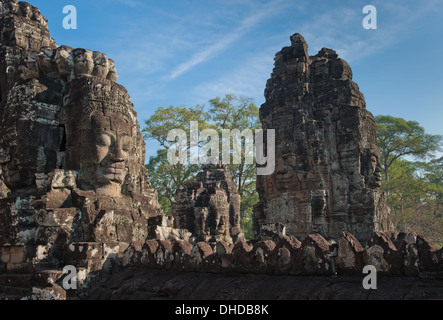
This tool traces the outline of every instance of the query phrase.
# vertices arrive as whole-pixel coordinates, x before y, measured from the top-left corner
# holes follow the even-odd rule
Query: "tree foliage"
[[[170,215],[171,213],[171,206],[174,200],[173,196],[176,190],[187,182],[193,180],[200,168],[196,165],[184,165],[180,164],[172,165],[167,161],[167,150],[164,149],[157,150],[156,156],[151,156],[146,166],[149,172],[149,178],[152,185],[157,191],[160,205],[161,205],[165,214]]]
[[[169,149],[169,148],[173,142],[168,142],[167,137],[169,132],[174,129],[181,129],[189,133],[190,129],[190,121],[199,121],[199,131],[208,128],[208,121],[209,115],[204,110],[204,106],[196,105],[198,106],[192,107],[181,106],[177,107],[171,106],[167,108],[159,107],[151,117],[145,121],[145,128],[143,129],[144,137],[147,141],[151,139],[156,141],[165,149]]]
[[[159,195],[159,201],[165,213],[170,215],[173,201],[173,195],[178,188],[194,178],[196,174],[199,170],[199,166],[190,163],[184,164],[169,164],[167,157],[168,150],[174,142],[166,140],[169,132],[174,129],[181,129],[187,132],[189,142],[190,121],[198,121],[198,126],[199,130],[203,130],[209,127],[207,114],[202,106],[188,107],[183,106],[177,107],[171,106],[167,108],[159,107],[151,117],[145,121],[145,127],[143,130],[145,140],[154,140],[159,143],[160,147],[155,156],[151,156],[146,166],[150,173],[150,182],[157,191]]]
[[[434,155],[440,148],[441,136],[428,134],[417,122],[389,116],[377,116],[378,139],[382,166],[385,173],[382,189],[388,192],[390,205],[394,213],[394,221],[399,231],[408,232],[412,231],[420,233],[428,237],[438,247],[443,246],[443,213],[442,209],[443,195],[443,157],[436,159]]]
[[[168,162],[167,157],[168,150],[174,142],[167,140],[168,133],[174,129],[182,129],[188,134],[188,148],[190,139],[190,121],[197,121],[199,131],[210,128],[216,130],[222,138],[222,129],[237,129],[241,132],[246,129],[254,130],[261,128],[258,109],[251,98],[234,96],[229,94],[222,98],[217,97],[209,101],[210,106],[207,111],[203,106],[188,107],[184,106],[176,107],[172,106],[167,108],[159,107],[151,117],[145,121],[144,138],[148,140],[155,140],[161,145],[156,155],[150,158],[146,166],[150,172],[150,181],[159,194],[159,201],[165,213],[169,214],[176,190],[193,179],[202,167],[191,163],[173,165]],[[246,236],[252,236],[252,214],[253,206],[258,200],[255,183],[255,164],[245,164],[244,149],[242,151],[241,164],[229,164],[228,168],[237,187],[242,199],[241,211],[242,215],[242,223],[245,229]],[[199,146],[205,143],[200,142]]]
[[[424,159],[427,157],[432,157],[436,151],[440,150],[440,144],[443,136],[438,135],[433,135],[425,133],[425,129],[419,125],[417,121],[411,121],[386,115],[380,115],[376,117],[378,138],[378,143],[381,155],[381,163],[384,174],[386,180],[389,180],[389,170],[395,161],[406,156],[412,156],[419,159]]]
[[[259,119],[259,111],[257,107],[253,102],[251,98],[242,97],[238,98],[233,95],[226,95],[223,99],[217,98],[210,100],[211,109],[209,111],[212,121],[219,132],[220,136],[223,129],[238,129],[240,132],[246,129],[254,130],[262,128]],[[245,193],[252,195],[255,191],[255,164],[249,164],[245,163],[244,148],[242,151],[241,164],[231,164],[228,166],[234,181],[237,182],[238,192],[241,196]]]

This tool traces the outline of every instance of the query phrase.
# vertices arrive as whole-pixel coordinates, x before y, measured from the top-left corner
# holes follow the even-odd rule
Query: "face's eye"
[[[103,134],[98,135],[97,138],[96,142],[98,146],[109,147],[111,144],[111,137],[108,135],[103,133]]]
[[[121,142],[121,147],[123,151],[128,151],[130,150],[131,140],[130,142],[130,137],[126,135],[123,135],[120,140]]]
[[[129,141],[127,142],[122,144],[122,150],[128,152],[130,149],[130,143]]]

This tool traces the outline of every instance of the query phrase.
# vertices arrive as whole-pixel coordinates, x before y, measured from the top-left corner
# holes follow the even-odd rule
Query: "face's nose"
[[[110,161],[118,163],[123,162],[126,160],[127,156],[126,152],[123,150],[121,145],[118,140],[114,145],[111,152],[110,153]]]
[[[381,167],[379,163],[377,163],[375,168],[375,172],[382,172],[382,171]]]

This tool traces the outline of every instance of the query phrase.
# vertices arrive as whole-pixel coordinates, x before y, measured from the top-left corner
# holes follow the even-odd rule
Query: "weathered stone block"
[[[273,273],[275,269],[278,253],[276,253],[276,244],[271,240],[264,240],[266,241],[261,241],[254,244],[252,251],[254,255],[252,269],[253,273]]]
[[[149,217],[148,220],[148,226],[171,227],[173,226],[173,217],[169,217],[165,215],[155,215],[157,216]]]
[[[330,246],[329,242],[324,239],[321,235],[317,234],[311,234],[304,240],[302,244],[303,258],[303,266],[305,274],[326,275],[331,275],[333,274],[330,258]]]
[[[10,258],[9,262],[16,264],[24,262],[25,254],[25,250],[24,246],[11,246],[9,250]]]
[[[252,269],[252,265],[254,256],[253,250],[253,246],[248,244],[244,241],[240,241],[235,244],[232,253],[233,264],[235,271],[241,273],[245,273]]]
[[[76,177],[78,176],[78,172],[68,170],[68,171],[58,169],[60,170],[54,170],[51,184],[51,188],[55,189],[59,189],[63,188],[72,189],[76,188]]]
[[[40,210],[35,213],[35,220],[38,225],[45,227],[61,227],[65,232],[69,233],[71,229],[74,219],[77,214],[76,208],[65,208],[67,209]]]
[[[417,240],[418,260],[419,258],[418,264],[420,271],[429,272],[439,272],[443,271],[443,248],[439,250],[435,249],[426,237],[422,236],[417,236]]]
[[[410,233],[402,235],[401,240],[402,242],[397,245],[399,253],[403,258],[403,270],[405,275],[410,277],[419,275],[419,257],[417,245],[417,234],[413,233]]]
[[[10,262],[11,258],[10,250],[10,246],[4,246],[0,248],[0,256],[1,262],[6,263]]]
[[[284,224],[280,223],[273,223],[271,224],[265,224],[261,226],[261,239],[264,240],[273,240],[278,241],[279,239],[283,239],[286,235],[286,227]]]
[[[124,251],[122,259],[122,266],[132,266],[139,267],[142,265],[141,261],[143,253],[142,254],[141,250],[136,250],[136,248],[135,247],[131,245]]]
[[[75,242],[77,243],[72,243],[67,246],[70,249],[67,253],[69,258],[68,259],[73,261],[77,260],[88,259],[102,259],[105,257],[105,253],[104,248],[102,243],[98,242]]]
[[[350,233],[345,231],[342,235],[338,240],[338,249],[337,256],[335,259],[337,266],[337,270],[339,274],[361,274],[363,269],[365,265],[365,251],[363,247],[360,243],[355,236]]]
[[[232,253],[233,245],[224,241],[219,241],[216,243],[215,252],[218,256],[223,256]]]
[[[192,250],[191,253],[195,266],[195,270],[197,271],[206,272],[210,272],[211,270],[211,262],[210,258],[213,254],[214,253],[212,249],[209,245],[208,243],[203,242],[199,242],[194,245]]]
[[[142,248],[142,255],[140,261],[142,265],[151,267],[155,267],[156,265],[155,258],[155,254],[158,249],[159,245],[158,240],[154,240],[152,239],[146,241]]]
[[[382,233],[375,233],[368,241],[366,245],[366,250],[367,254],[366,259],[366,264],[375,266],[378,272],[380,272],[383,274],[402,274],[403,266],[403,253],[397,249],[388,236]]]
[[[192,244],[187,241],[179,240],[174,241],[172,250],[174,255],[173,266],[174,269],[180,271],[194,271],[195,266],[192,261],[192,257],[191,255],[193,247]]]

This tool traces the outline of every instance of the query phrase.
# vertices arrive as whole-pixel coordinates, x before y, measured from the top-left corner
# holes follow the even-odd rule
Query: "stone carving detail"
[[[373,265],[379,274],[389,276],[404,276],[415,277],[419,276],[430,279],[440,277],[443,270],[443,249],[436,250],[426,239],[414,233],[392,233],[388,235],[381,233],[374,233],[369,236],[367,241],[361,242],[352,234],[348,232],[342,232],[335,241],[328,241],[319,234],[310,234],[301,242],[294,237],[283,234],[280,239],[257,241],[250,245],[243,241],[239,241],[235,244],[229,244],[221,240],[216,242],[212,249],[206,242],[190,243],[186,241],[178,241],[174,243],[170,241],[149,240],[140,248],[130,247],[124,254],[123,265],[130,267],[145,267],[164,270],[172,270],[194,272],[259,274],[304,276],[308,275],[312,276],[355,275],[361,277],[364,265]]]
[[[125,88],[115,82],[117,78],[114,62],[102,53],[56,45],[46,26],[47,21],[36,8],[23,1],[5,0],[0,2],[0,28],[1,32],[0,61],[0,202],[0,248],[12,248],[19,253],[12,259],[2,258],[0,272],[17,270],[33,272],[43,269],[56,269],[68,264],[86,267],[86,274],[103,268],[108,260],[116,258],[132,243],[143,242],[148,238],[148,229],[155,227],[149,219],[163,214],[157,200],[157,194],[148,181],[148,173],[145,167],[145,146],[133,105]],[[81,257],[68,248],[78,246],[86,249]],[[167,236],[172,227],[159,226]],[[177,231],[174,236],[179,237],[187,234]]]
[[[222,240],[230,243],[244,240],[244,234],[240,225],[240,196],[237,192],[237,187],[232,180],[231,174],[227,170],[225,165],[219,165],[209,164],[203,166],[203,171],[198,174],[195,181],[188,184],[178,191],[175,195],[175,203],[172,207],[172,213],[175,219],[176,227],[189,230],[197,241],[201,241],[212,242],[218,240]]]
[[[333,237],[337,237],[342,231],[349,231],[361,239],[365,238],[374,231],[389,231],[393,228],[389,221],[389,210],[385,202],[385,194],[379,190],[380,184],[380,172],[379,151],[377,145],[375,119],[366,109],[364,97],[356,83],[352,81],[352,71],[348,64],[332,50],[324,48],[315,56],[308,56],[308,46],[301,34],[296,34],[291,37],[291,46],[283,48],[275,57],[275,67],[266,87],[265,93],[266,101],[261,107],[260,116],[263,129],[276,129],[276,170],[271,176],[257,176],[257,187],[260,197],[260,202],[256,207],[254,220],[256,236],[260,237],[262,226],[283,222],[288,233],[303,238],[314,232]]]

